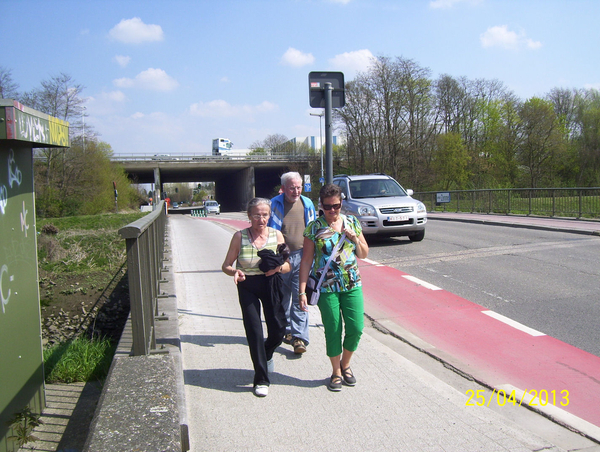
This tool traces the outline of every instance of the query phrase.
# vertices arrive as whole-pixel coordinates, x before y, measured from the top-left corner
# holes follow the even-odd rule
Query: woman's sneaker
[[[254,395],[258,397],[266,397],[268,394],[269,387],[266,385],[258,385],[254,386]]]

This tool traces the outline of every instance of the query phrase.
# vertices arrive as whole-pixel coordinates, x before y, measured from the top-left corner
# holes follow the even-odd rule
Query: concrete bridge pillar
[[[157,203],[161,200],[162,187],[160,175],[160,170],[158,167],[154,168],[154,184],[155,198],[157,198],[153,201]]]

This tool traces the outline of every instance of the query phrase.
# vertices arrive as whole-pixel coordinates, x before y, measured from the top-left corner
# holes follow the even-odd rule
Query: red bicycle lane
[[[394,268],[379,265],[367,260],[360,263],[366,312],[368,316],[401,337],[404,330],[426,343],[417,347],[469,375],[484,385],[506,394],[507,404],[511,394],[521,403],[596,440],[600,440],[600,358],[570,345],[520,324],[449,292],[430,285]],[[400,326],[399,332],[393,331],[393,325]],[[409,343],[411,339],[402,337]]]

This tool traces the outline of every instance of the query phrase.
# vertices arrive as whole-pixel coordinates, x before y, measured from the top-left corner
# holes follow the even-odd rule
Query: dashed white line
[[[480,312],[502,322],[510,326],[528,334],[534,336],[545,336],[546,334],[526,326],[520,323],[502,315],[490,310],[482,311]]]
[[[413,276],[409,275],[403,275],[401,276],[411,281],[428,289],[436,291],[437,290],[442,290],[442,289],[432,284],[428,283]]]

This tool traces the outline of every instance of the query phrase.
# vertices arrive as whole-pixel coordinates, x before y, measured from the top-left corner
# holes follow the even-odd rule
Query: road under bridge
[[[163,191],[163,183],[174,183],[215,182],[215,196],[224,211],[243,211],[248,201],[256,196],[270,198],[273,194],[273,188],[280,184],[280,175],[288,171],[298,171],[302,174],[306,173],[310,159],[318,159],[318,156],[251,156],[239,157],[217,156],[154,156],[133,155],[129,156],[115,156],[112,160],[122,165],[132,182],[140,184],[154,184],[158,197]]]

